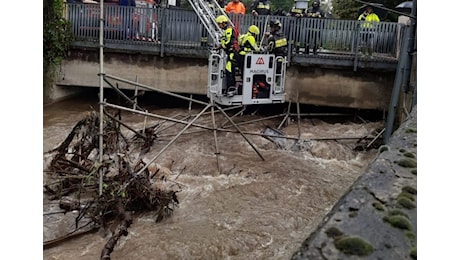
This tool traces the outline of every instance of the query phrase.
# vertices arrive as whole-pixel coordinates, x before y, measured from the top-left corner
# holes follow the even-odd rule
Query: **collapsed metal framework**
[[[217,131],[239,133],[252,148],[262,160],[266,160],[254,144],[249,140],[248,135],[256,135],[271,138],[281,138],[295,140],[297,144],[314,140],[327,140],[372,139],[372,137],[347,137],[325,138],[311,138],[302,141],[301,136],[300,120],[301,116],[348,116],[348,114],[336,113],[332,113],[308,114],[300,112],[300,107],[298,101],[295,115],[290,112],[291,102],[288,103],[288,107],[285,113],[240,123],[236,124],[226,111],[239,108],[242,109],[233,116],[242,115],[247,106],[235,106],[224,109],[215,102],[211,96],[207,103],[193,98],[183,96],[143,84],[122,78],[112,75],[105,74],[104,69],[104,47],[103,30],[104,26],[103,1],[100,1],[100,23],[99,46],[100,57],[99,78],[99,111],[100,117],[99,124],[99,164],[103,164],[103,155],[104,117],[105,113],[104,108],[108,107],[138,114],[147,117],[152,117],[185,125],[147,164],[134,175],[137,176],[143,172],[184,133],[192,126],[202,129],[197,131],[213,131],[217,169],[221,174],[221,169],[219,161],[219,147],[217,137]],[[189,110],[192,103],[197,103],[205,107],[189,121],[179,119],[160,115],[149,112],[140,107],[137,102],[137,96],[139,89],[157,92],[181,99],[190,101]],[[277,129],[280,129],[287,121],[290,116],[297,116],[298,136],[296,137],[282,136],[274,134],[247,132],[242,131],[238,126],[241,125],[281,117],[283,118]],[[117,105],[106,102],[104,95],[104,82],[120,96],[133,106],[131,108]],[[113,81],[128,84],[134,86],[135,96],[131,98],[124,94]],[[212,126],[203,125],[195,122],[202,116],[209,113],[211,114]],[[216,113],[222,113],[227,120],[221,127],[217,127],[215,116]],[[103,167],[99,168],[99,194],[102,194],[104,171]],[[117,120],[119,124],[134,132],[138,137],[143,135],[121,121]],[[380,132],[368,145],[368,148],[381,134]],[[234,130],[228,129],[225,123],[230,123]]]

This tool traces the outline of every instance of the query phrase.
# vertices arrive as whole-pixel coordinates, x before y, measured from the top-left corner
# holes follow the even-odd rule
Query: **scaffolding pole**
[[[103,164],[103,119],[104,103],[103,105],[104,97],[103,85],[104,83],[104,59],[103,52],[104,54],[103,45],[103,36],[104,20],[103,11],[104,1],[100,1],[100,18],[99,25],[100,23],[99,38],[99,52],[100,56],[99,67],[99,112],[99,164],[99,195],[102,196],[103,180],[104,171],[102,166]]]

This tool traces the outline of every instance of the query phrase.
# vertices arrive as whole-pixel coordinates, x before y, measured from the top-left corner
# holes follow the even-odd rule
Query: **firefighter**
[[[226,69],[226,84],[225,95],[230,90],[235,90],[235,75],[236,57],[236,53],[237,43],[236,34],[234,30],[228,23],[228,19],[225,15],[221,15],[216,18],[216,23],[218,24],[219,28],[223,30],[221,37],[220,42],[216,50],[223,49],[227,56],[227,61],[225,69]]]
[[[257,43],[255,38],[260,32],[259,28],[255,25],[251,25],[248,29],[247,33],[243,34],[238,37],[239,52],[238,53],[238,68],[240,69],[241,73],[242,74],[243,74],[244,66],[245,55],[248,53],[255,51],[260,51],[260,50]]]
[[[290,26],[290,30],[295,30],[294,35],[297,35],[294,44],[296,53],[300,53],[300,48],[304,48],[304,42],[301,42],[301,40],[305,39],[306,34],[305,30],[302,30],[301,23],[300,19],[296,21],[294,20],[290,21],[296,25],[294,26]],[[308,2],[303,0],[294,0],[294,4],[287,16],[292,16],[297,18],[301,18],[306,17],[307,6]]]
[[[270,28],[270,32],[268,36],[266,50],[270,53],[275,54],[277,64],[276,65],[276,72],[278,75],[281,71],[281,67],[282,63],[286,58],[287,54],[287,40],[282,30],[281,31],[282,25],[279,20],[272,20],[269,24]]]
[[[270,32],[268,36],[267,42],[267,46],[266,50],[270,53],[276,54],[274,55],[276,56],[283,56],[283,57],[287,56],[287,40],[282,30],[281,31],[282,26],[281,22],[278,20],[272,20],[269,24],[270,28]]]
[[[308,54],[311,46],[313,50],[313,54],[317,55],[316,54],[320,44],[321,35],[321,31],[322,27],[321,20],[309,20],[308,23],[307,31],[306,50],[306,54]],[[307,11],[307,17],[310,18],[323,18],[325,15],[324,11],[320,8],[320,4],[318,0],[314,0],[316,1],[313,1],[312,5]]]
[[[251,12],[253,16],[264,15],[271,15],[271,9],[269,0],[254,0],[254,1],[251,5]]]

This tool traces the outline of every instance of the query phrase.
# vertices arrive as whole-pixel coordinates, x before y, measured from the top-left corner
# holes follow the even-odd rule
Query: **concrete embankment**
[[[354,183],[350,189],[337,203],[319,226],[304,242],[299,250],[292,256],[292,260],[310,259],[416,259],[417,223],[417,172],[416,167],[417,159],[417,110],[415,106],[409,118],[395,131],[387,145],[379,147],[379,153],[363,175]]]

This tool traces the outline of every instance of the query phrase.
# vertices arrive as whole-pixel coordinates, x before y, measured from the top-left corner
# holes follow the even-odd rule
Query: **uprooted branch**
[[[127,235],[133,217],[131,212],[141,213],[145,211],[152,211],[156,213],[158,222],[171,215],[174,209],[179,202],[176,195],[179,189],[172,189],[178,186],[176,182],[169,186],[164,185],[169,181],[171,170],[154,163],[141,173],[135,176],[138,171],[145,167],[145,163],[140,157],[148,151],[156,138],[155,127],[150,127],[138,132],[132,128],[120,123],[113,115],[107,116],[108,120],[104,121],[103,141],[104,145],[104,154],[102,164],[99,160],[98,152],[99,132],[99,120],[98,115],[94,112],[77,123],[64,141],[56,148],[49,152],[53,155],[49,166],[45,171],[49,181],[44,184],[44,191],[51,196],[51,200],[59,200],[60,208],[66,211],[78,210],[79,214],[76,219],[75,228],[78,229],[79,223],[82,219],[89,219],[95,226],[106,227],[118,226],[112,229],[112,235],[102,250],[101,259],[110,259],[110,255],[120,238]],[[102,194],[97,193],[99,174],[103,174]],[[129,128],[132,137],[122,133],[122,127]],[[63,197],[67,195],[77,198],[73,201]],[[110,114],[106,110],[106,115]]]

